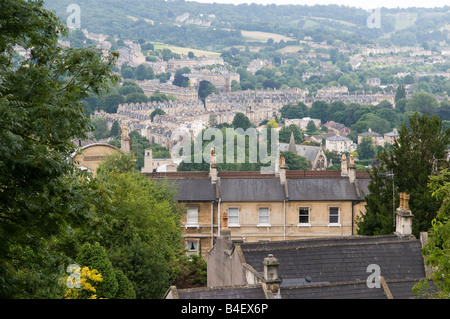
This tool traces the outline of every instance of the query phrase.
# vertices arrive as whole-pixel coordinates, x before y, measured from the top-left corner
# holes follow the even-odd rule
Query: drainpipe
[[[286,240],[286,200],[283,200],[283,208],[284,224],[284,240]]]
[[[221,211],[220,208],[221,198],[219,198],[218,203],[218,238],[220,235],[220,231],[221,227],[220,223],[221,219],[220,212]]]
[[[210,246],[212,250],[213,244],[213,213],[214,201],[211,201],[211,246]]]

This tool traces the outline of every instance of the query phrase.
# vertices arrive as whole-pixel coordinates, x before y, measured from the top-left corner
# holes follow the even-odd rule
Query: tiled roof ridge
[[[355,281],[351,281],[329,282],[321,282],[308,284],[304,284],[292,286],[284,286],[283,285],[282,290],[295,289],[314,288],[321,287],[330,287],[348,285],[362,284],[366,284],[367,280],[353,280]],[[411,278],[389,279],[384,278],[387,283],[396,283],[413,282],[417,282],[426,278],[427,277],[422,277],[418,278]]]
[[[222,290],[237,289],[246,288],[244,289],[251,288],[262,288],[262,284],[260,283],[256,283],[258,284],[248,284],[238,285],[218,286],[209,287],[209,286],[204,287],[200,287],[184,288],[178,289],[178,292],[186,293],[187,292],[197,292],[215,290]]]
[[[307,170],[287,170],[286,173],[287,178],[315,178],[313,177],[322,178],[348,178],[342,176],[340,171],[336,170],[323,171]],[[222,178],[279,178],[273,173],[262,173],[259,171],[219,171],[218,176]],[[209,171],[178,171],[176,172],[164,172],[146,173],[147,176],[154,177],[186,178],[204,178],[209,176]],[[363,171],[356,171],[357,178],[368,178],[369,174]]]
[[[317,238],[306,240],[302,239],[289,241],[284,241],[272,242],[272,243],[287,244],[295,242],[300,244],[296,246],[273,247],[273,250],[293,250],[314,248],[325,247],[348,246],[353,246],[374,245],[411,242],[416,241],[421,241],[418,239],[403,239],[399,238],[395,235],[385,235],[380,237],[378,236],[367,236],[360,238],[355,237],[354,240],[361,239],[368,239],[372,238],[377,239],[382,239],[384,240],[371,241],[355,242],[352,237],[345,237],[341,238],[337,237],[327,238]],[[246,243],[241,245],[241,249],[245,252],[252,252],[263,251],[270,250],[266,247],[271,244],[269,243]],[[301,242],[311,242],[311,240],[320,241],[329,240],[330,243],[326,243],[307,245],[301,245]],[[261,247],[256,247],[252,248],[248,246],[263,246]],[[352,238],[351,242],[345,241]],[[332,240],[335,242],[331,242]]]

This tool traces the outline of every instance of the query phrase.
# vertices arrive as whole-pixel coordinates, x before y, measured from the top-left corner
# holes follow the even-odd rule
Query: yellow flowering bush
[[[79,288],[74,288],[75,283],[73,278],[69,278],[73,285],[70,285],[66,291],[65,296],[66,299],[97,299],[96,290],[96,285],[103,280],[102,275],[95,269],[89,269],[89,267],[83,267],[80,271],[80,276],[79,280],[80,280]]]

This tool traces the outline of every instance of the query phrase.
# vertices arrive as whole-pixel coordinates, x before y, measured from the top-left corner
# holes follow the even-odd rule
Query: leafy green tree
[[[361,140],[357,147],[357,152],[359,156],[359,159],[372,159],[374,158],[376,154],[376,150],[374,144],[373,146],[373,141],[371,137],[369,136],[364,136]]]
[[[324,101],[314,101],[310,109],[309,110],[309,115],[310,117],[315,119],[319,119],[324,123],[328,121],[329,119],[329,104]]]
[[[306,116],[308,111],[307,106],[302,102],[298,102],[298,104],[289,104],[285,105],[280,109],[281,115],[283,119],[291,119],[302,118]]]
[[[121,134],[121,130],[117,121],[114,121],[111,127],[111,129],[109,133],[109,137],[111,137],[115,138],[120,136]]]
[[[145,103],[149,101],[149,98],[143,93],[134,92],[129,94],[128,94],[126,98],[126,103]]]
[[[133,288],[133,284],[132,283],[125,275],[122,270],[118,269],[120,270],[115,270],[116,277],[118,284],[118,290],[116,294],[115,299],[136,299],[136,294]]]
[[[180,73],[176,73],[175,77],[174,75],[174,82],[173,80],[172,84],[179,87],[186,87],[186,89],[189,85],[189,78],[184,76]]]
[[[134,81],[126,80],[119,89],[118,92],[120,94],[125,96],[131,93],[136,92],[140,93],[144,93],[143,91]]]
[[[102,117],[96,117],[91,120],[94,127],[94,138],[98,140],[105,138],[108,136],[108,131],[106,123],[106,119]]]
[[[86,242],[81,248],[76,260],[78,265],[82,268],[86,267],[97,270],[102,276],[102,281],[97,284],[96,291],[98,298],[104,298],[111,299],[115,298],[119,287],[117,282],[116,273],[106,253],[106,249],[98,243],[91,244]]]
[[[434,109],[438,107],[439,103],[436,98],[432,94],[424,92],[417,92],[419,93],[414,93],[411,98],[407,100],[405,108],[406,111],[411,112],[420,112],[424,109]]]
[[[232,126],[236,129],[238,128],[242,128],[244,131],[251,127],[252,125],[250,121],[246,115],[240,112],[239,112],[235,114],[235,115],[232,122]]]
[[[296,144],[300,144],[304,141],[304,137],[302,132],[298,126],[294,124],[292,124],[287,127],[286,126],[282,128],[279,132],[279,138],[280,142],[284,143],[288,143],[290,142],[290,138],[292,133],[294,134],[294,140]]]
[[[128,170],[121,164],[115,169],[117,161],[132,161],[130,156],[126,156],[122,159],[115,157],[106,160],[105,165],[109,169],[102,169],[103,163],[97,172],[99,181],[104,191],[108,193],[112,210],[107,213],[106,219],[108,226],[102,234],[102,243],[115,269],[120,269],[133,284],[133,288],[136,293],[136,298],[161,298],[170,283],[171,274],[170,270],[181,251],[181,230],[180,223],[182,211],[174,197],[175,193],[171,186],[162,181],[156,181],[149,179],[133,168]]]
[[[148,65],[142,64],[141,64],[137,66],[136,71],[136,80],[146,80],[153,79],[154,77],[154,71],[152,67]]]
[[[126,65],[123,65],[125,66],[121,68],[121,74],[124,79],[135,79],[136,75],[135,74],[135,70],[133,68]]]
[[[310,120],[307,125],[306,130],[308,132],[315,132],[317,129],[315,124],[314,121]]]
[[[287,170],[309,170],[310,168],[308,161],[303,157],[291,151],[287,151],[285,152],[281,152],[281,155],[285,157],[286,167]]]
[[[210,95],[214,93],[218,93],[218,91],[217,89],[211,82],[207,81],[202,81],[199,83],[198,94],[199,97],[203,102],[205,105],[205,99]]]
[[[107,94],[104,98],[104,106],[103,108],[105,112],[110,113],[116,113],[119,105],[125,103],[125,99],[124,98],[121,94],[115,93],[109,93],[111,94]]]
[[[90,96],[104,93],[111,80],[117,83],[117,78],[110,75],[118,55],[114,52],[104,55],[93,47],[81,48],[63,48],[58,45],[59,36],[67,35],[67,29],[53,13],[43,8],[42,1],[11,0],[2,2],[0,8],[0,135],[0,243],[0,297],[5,298],[45,298],[54,295],[57,283],[50,274],[59,268],[54,264],[65,255],[51,245],[54,237],[66,232],[69,225],[86,222],[89,218],[80,201],[81,180],[77,176],[71,157],[76,148],[72,141],[77,138],[86,138],[91,128],[90,120],[84,112],[82,100]],[[14,46],[19,45],[28,50],[31,54],[20,62],[15,59]]]
[[[401,84],[397,87],[395,97],[395,105],[396,103],[396,106],[400,99],[402,99],[406,98],[406,90],[404,85],[402,84]]]
[[[153,111],[152,112],[150,115],[151,120],[153,121],[154,117],[157,115],[162,115],[167,114],[161,109],[158,108]]]
[[[185,288],[200,287],[206,286],[207,278],[207,265],[205,260],[203,260],[201,256],[195,255],[189,256],[180,256],[178,262],[174,266],[172,270],[173,282],[171,284],[177,286],[177,288],[181,289]]]
[[[438,289],[431,297],[450,299],[450,266],[448,261],[450,258],[450,206],[450,170],[447,168],[441,171],[438,175],[434,175],[430,177],[430,181],[428,185],[434,198],[438,199],[442,204],[435,219],[432,221],[431,228],[429,232],[428,240],[423,249],[423,253],[426,259],[426,264],[433,270],[432,279],[434,284]],[[427,281],[424,281],[423,285],[427,286]]]

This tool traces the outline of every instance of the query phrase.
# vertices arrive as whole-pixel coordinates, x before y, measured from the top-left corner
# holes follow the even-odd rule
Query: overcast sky
[[[390,0],[373,0],[369,1],[353,0],[186,0],[191,1],[207,3],[231,3],[235,4],[246,3],[269,4],[275,4],[280,5],[287,4],[310,5],[318,4],[322,5],[331,4],[343,5],[347,6],[358,7],[365,9],[372,9],[384,7],[389,8],[394,8],[423,7],[427,8],[434,7],[442,7],[446,5],[450,5],[450,0],[396,0],[398,1]]]

